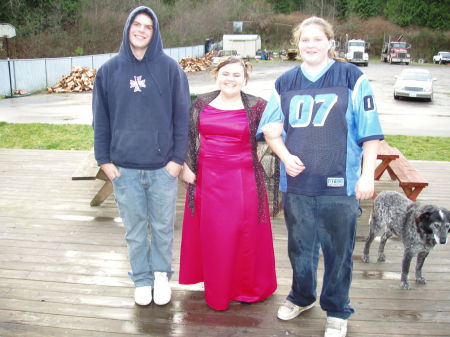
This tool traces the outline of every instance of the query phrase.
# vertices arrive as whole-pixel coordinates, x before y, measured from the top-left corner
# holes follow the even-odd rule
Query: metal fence
[[[16,90],[23,90],[32,93],[54,85],[60,80],[63,75],[68,75],[74,66],[86,67],[98,69],[101,65],[117,53],[84,56],[55,58],[27,59],[0,60],[0,95],[9,96]],[[200,57],[204,55],[204,46],[202,45],[184,47],[170,48],[163,49],[165,53],[177,61],[187,57]]]

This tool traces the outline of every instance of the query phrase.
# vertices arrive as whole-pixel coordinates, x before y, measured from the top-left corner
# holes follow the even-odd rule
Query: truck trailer
[[[223,36],[223,50],[236,50],[239,55],[244,58],[255,58],[257,50],[261,49],[261,39],[260,35],[252,34],[227,34]]]

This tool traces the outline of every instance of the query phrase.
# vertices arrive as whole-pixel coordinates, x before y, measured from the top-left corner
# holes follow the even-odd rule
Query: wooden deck
[[[72,175],[88,153],[77,151],[0,150],[0,337],[21,336],[27,337],[46,336],[100,336],[104,337],[133,336],[234,336],[323,336],[325,316],[319,306],[288,322],[282,322],[275,317],[278,305],[283,302],[290,287],[291,272],[286,250],[286,230],[281,216],[273,220],[274,244],[276,253],[279,288],[273,296],[260,303],[249,305],[233,303],[226,312],[214,312],[203,302],[203,292],[196,287],[191,289],[177,285],[179,258],[180,230],[184,199],[182,188],[178,200],[174,258],[173,301],[162,308],[153,304],[144,308],[134,305],[133,288],[127,274],[129,268],[123,230],[115,205],[111,196],[101,207],[90,207],[89,202],[102,182],[70,180]],[[371,201],[366,201],[360,222],[354,258],[354,272],[351,297],[356,313],[349,322],[348,337],[393,336],[450,336],[450,245],[436,247],[425,262],[424,274],[429,283],[423,287],[412,282],[413,290],[400,290],[399,284],[402,249],[399,240],[390,240],[386,247],[387,262],[364,264],[361,259],[364,238],[368,231],[367,222]],[[450,163],[412,162],[430,183],[420,196],[419,201],[435,203],[450,209]],[[377,183],[377,189],[398,189],[398,182],[381,181]],[[376,260],[377,244],[373,244],[371,254],[372,260]]]

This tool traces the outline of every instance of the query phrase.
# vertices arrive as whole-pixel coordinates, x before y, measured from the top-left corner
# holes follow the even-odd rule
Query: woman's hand
[[[295,177],[301,173],[305,168],[303,163],[300,158],[296,156],[291,154],[287,148],[282,137],[283,127],[283,123],[275,122],[265,125],[262,129],[267,143],[275,154],[279,157],[282,162],[284,163],[286,172],[289,176]]]
[[[181,179],[185,182],[191,184],[195,184],[196,176],[192,171],[187,164],[184,164],[183,167],[181,174]]]
[[[365,200],[370,199],[373,197],[374,193],[374,179],[372,174],[372,176],[368,175],[362,175],[359,179],[356,184],[355,191],[357,200]]]
[[[360,177],[355,187],[356,200],[364,200],[372,198],[374,194],[374,174],[376,165],[376,161],[380,140],[371,140],[363,143],[363,159],[362,172]]]
[[[305,168],[304,164],[303,163],[300,159],[300,158],[296,156],[289,153],[289,154],[284,155],[283,162],[285,166],[286,172],[289,176],[295,177],[301,173]]]

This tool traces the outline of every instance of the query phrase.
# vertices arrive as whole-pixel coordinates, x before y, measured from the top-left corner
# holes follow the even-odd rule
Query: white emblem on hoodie
[[[134,88],[134,92],[140,92],[142,91],[141,88],[145,88],[146,86],[145,81],[147,80],[143,79],[142,80],[142,76],[134,76],[134,80],[130,80],[130,88]]]

